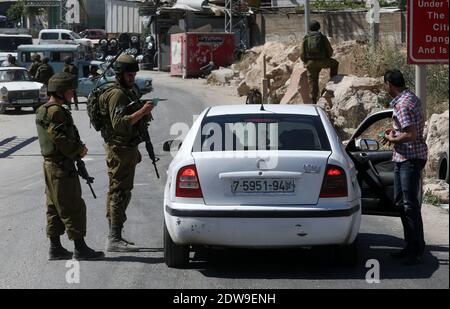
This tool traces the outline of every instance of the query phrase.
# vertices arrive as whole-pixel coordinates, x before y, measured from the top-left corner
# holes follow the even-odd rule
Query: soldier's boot
[[[87,246],[84,240],[84,238],[79,238],[81,239],[74,240],[75,245],[75,249],[73,255],[73,259],[78,260],[94,260],[103,258],[105,256],[103,252],[99,251],[96,251],[92,249]]]
[[[122,239],[121,233],[122,231],[122,226],[118,226],[113,224],[112,223],[110,231],[110,235],[108,236],[107,251],[110,252],[138,252],[139,248],[136,246],[129,243]]]
[[[55,236],[57,237],[51,237],[50,240],[49,256],[49,260],[67,260],[72,259],[72,255],[73,253],[67,250],[61,245],[59,236]]]
[[[124,238],[122,234],[121,235],[121,240],[122,240],[130,245],[135,245],[135,243]],[[111,222],[112,221],[108,220],[109,226],[109,235],[112,235],[111,226]]]

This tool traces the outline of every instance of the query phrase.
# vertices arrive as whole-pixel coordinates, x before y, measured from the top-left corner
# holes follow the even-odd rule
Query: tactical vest
[[[109,103],[106,99],[110,92],[116,89],[119,89],[124,92],[128,99],[127,105],[134,101],[134,100],[139,99],[129,90],[124,88],[118,83],[108,88],[101,94],[99,99],[100,113],[104,117],[105,121],[103,128],[101,130],[101,134],[106,144],[112,144],[124,146],[133,147],[137,145],[136,140],[138,137],[137,129],[133,136],[129,136],[125,137],[117,134],[113,128],[111,121],[111,118],[109,110]],[[136,105],[132,107],[124,107],[123,115],[131,115],[139,109]]]
[[[319,32],[311,32],[306,35],[303,41],[304,48],[305,54],[305,58],[308,60],[316,60],[323,59],[327,58],[327,52],[325,44],[325,37]]]
[[[50,107],[57,106],[65,113],[69,121],[68,126],[73,128],[73,132],[69,132],[75,139],[77,134],[73,121],[72,117],[68,113],[60,104],[54,103],[46,103],[39,108],[36,113],[36,123],[39,142],[41,150],[41,154],[45,157],[63,157],[63,154],[58,151],[55,146],[49,135],[48,130],[50,124],[50,120],[48,116],[48,110]]]

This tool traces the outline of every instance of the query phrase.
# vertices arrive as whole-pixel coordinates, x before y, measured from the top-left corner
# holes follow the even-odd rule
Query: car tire
[[[445,180],[448,184],[449,182],[449,171],[448,158],[448,154],[446,153],[442,153],[438,161],[437,170],[437,178],[443,180]]]
[[[360,238],[356,237],[352,244],[346,245],[335,246],[335,253],[336,263],[343,266],[355,266],[357,263],[359,259],[359,239]]]
[[[176,245],[173,241],[167,229],[165,222],[164,223],[164,259],[167,266],[171,268],[179,268],[184,267],[188,265],[189,261],[190,245]]]

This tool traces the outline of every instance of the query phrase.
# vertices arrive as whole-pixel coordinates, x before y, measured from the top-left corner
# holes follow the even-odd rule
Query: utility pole
[[[426,122],[427,118],[427,100],[426,102],[427,90],[426,88],[427,84],[427,65],[421,64],[423,65],[415,65],[415,85],[416,89],[415,89],[417,97],[420,99],[422,105],[423,111],[423,115]]]
[[[305,28],[305,34],[307,34],[309,30],[310,22],[310,0],[305,0],[304,10]]]

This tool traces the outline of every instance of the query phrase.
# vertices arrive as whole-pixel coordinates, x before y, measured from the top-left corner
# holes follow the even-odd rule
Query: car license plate
[[[232,181],[232,192],[236,194],[241,194],[254,193],[258,194],[277,193],[295,193],[295,179],[244,179],[242,180],[238,180]]]
[[[23,99],[21,100],[16,100],[16,103],[21,104],[31,104],[35,101],[32,99]]]

